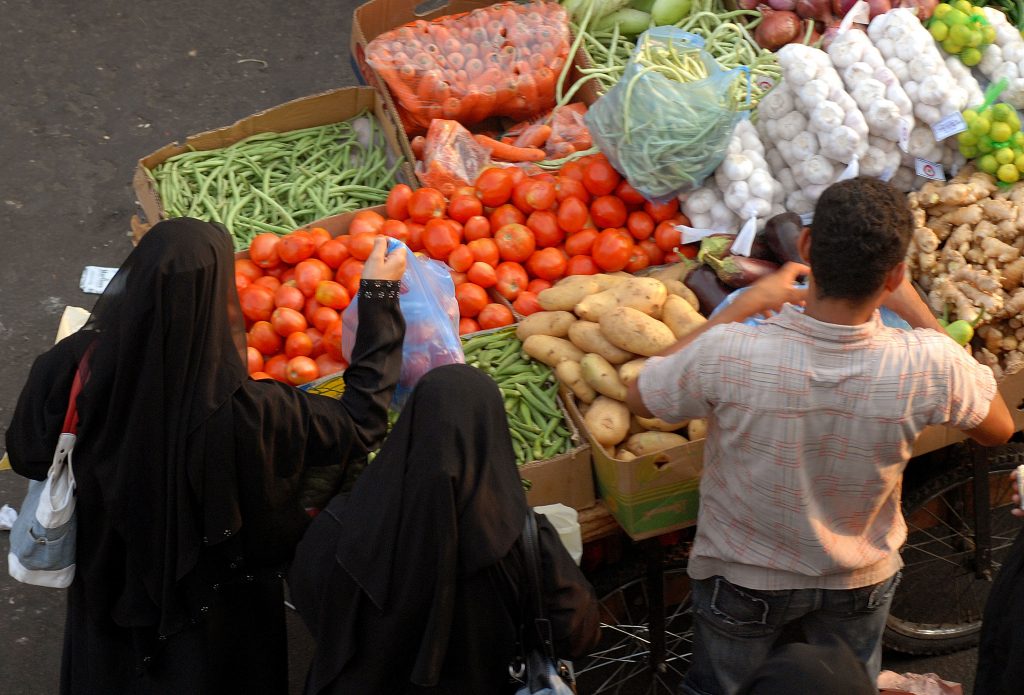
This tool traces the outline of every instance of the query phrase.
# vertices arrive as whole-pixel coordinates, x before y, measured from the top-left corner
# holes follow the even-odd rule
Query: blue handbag
[[[82,385],[82,376],[80,368],[76,373],[69,399],[69,404],[64,423],[46,479],[41,481],[31,480],[19,514],[10,531],[9,574],[15,579],[23,583],[56,588],[66,588],[73,582],[76,565],[75,556],[77,523],[75,511],[75,479],[72,464],[72,453],[76,439],[78,419],[76,401]]]

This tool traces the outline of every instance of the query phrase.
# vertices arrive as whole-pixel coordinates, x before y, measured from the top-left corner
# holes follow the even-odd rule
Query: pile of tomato
[[[647,201],[628,184],[600,153],[564,165],[557,174],[537,173],[530,175],[518,167],[491,168],[483,171],[471,187],[460,188],[448,200],[436,189],[422,188],[415,191],[401,184],[392,189],[386,203],[387,218],[380,222],[379,232],[401,239],[414,251],[420,251],[450,266],[460,310],[460,332],[465,333],[513,323],[514,317],[504,304],[490,301],[489,289],[507,299],[519,314],[527,315],[538,310],[537,293],[566,276],[621,271],[633,273],[648,267],[678,260],[679,233],[674,225],[690,223],[679,211],[676,199],[662,205]]]

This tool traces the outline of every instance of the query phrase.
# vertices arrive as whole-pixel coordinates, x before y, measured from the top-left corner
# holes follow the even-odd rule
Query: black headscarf
[[[877,695],[877,688],[871,681],[864,667],[849,646],[833,635],[824,644],[791,643],[775,648],[765,661],[738,691],[738,695],[789,695],[793,693],[842,693],[846,695]]]
[[[127,258],[96,305],[83,331],[97,336],[89,361],[89,376],[79,400],[79,447],[88,452],[89,464],[100,483],[110,522],[123,539],[127,555],[127,585],[114,611],[114,619],[124,627],[155,625],[163,635],[181,629],[187,618],[179,583],[195,566],[206,535],[213,543],[224,539],[223,528],[236,532],[240,525],[236,483],[228,461],[211,461],[203,444],[209,436],[192,437],[247,379],[244,360],[245,330],[234,283],[232,244],[223,228],[194,219],[180,218],[156,224]]]

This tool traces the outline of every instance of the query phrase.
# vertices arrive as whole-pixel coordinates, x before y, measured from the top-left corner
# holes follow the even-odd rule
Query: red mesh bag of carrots
[[[380,35],[367,45],[366,62],[383,78],[397,103],[408,128],[427,129],[434,118],[453,120],[469,125],[493,116],[502,116],[521,120],[551,108],[555,101],[555,84],[569,53],[569,28],[566,10],[555,2],[536,1],[523,4],[508,2],[430,21],[416,21]]]
[[[459,187],[472,185],[481,171],[491,164],[491,160],[487,149],[479,144],[471,133],[459,123],[453,120],[435,119],[429,127],[425,141],[421,161],[417,166],[417,175],[424,186],[438,189],[449,198]]]

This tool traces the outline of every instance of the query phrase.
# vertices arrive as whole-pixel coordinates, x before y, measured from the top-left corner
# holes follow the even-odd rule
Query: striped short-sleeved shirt
[[[973,429],[985,418],[997,388],[992,373],[947,337],[926,328],[908,331],[884,327],[877,312],[869,323],[851,326],[822,323],[787,305],[779,315],[754,327],[737,323],[714,327],[677,354],[648,360],[638,380],[645,407],[667,421],[708,417],[697,533],[688,569],[695,579],[721,575],[735,584],[755,589],[854,588],[880,582],[901,568],[899,549],[907,535],[900,507],[901,476],[918,433],[929,424],[947,424],[960,429]]]

